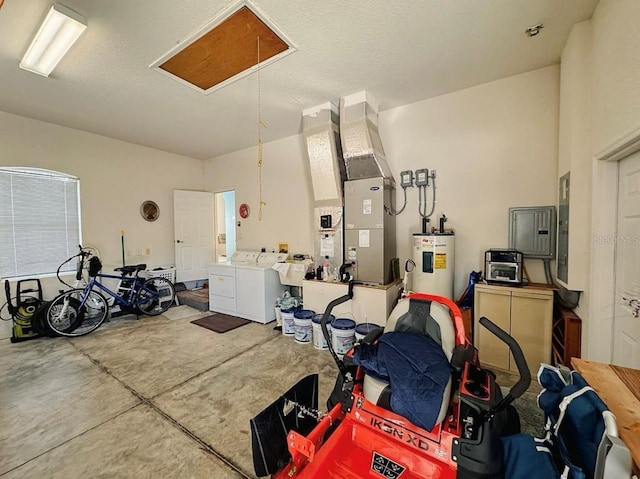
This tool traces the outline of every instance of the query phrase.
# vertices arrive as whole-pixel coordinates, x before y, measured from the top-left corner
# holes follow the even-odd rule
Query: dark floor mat
[[[190,322],[202,327],[219,333],[224,333],[250,323],[252,321],[241,318],[220,313],[218,313],[192,321]]]
[[[192,307],[201,311],[209,311],[209,290],[204,288],[199,290],[194,291],[188,290],[177,292],[176,294],[181,305],[187,305]]]

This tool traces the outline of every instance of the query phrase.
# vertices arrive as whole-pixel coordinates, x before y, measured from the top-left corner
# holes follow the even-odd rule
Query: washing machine
[[[271,267],[276,263],[285,261],[288,255],[284,253],[261,253],[255,263],[236,264],[236,315],[243,318],[262,323],[267,323],[275,320],[275,309],[276,299],[281,296],[288,289],[280,283],[279,273]]]
[[[236,251],[227,262],[213,264],[209,266],[209,309],[214,312],[218,312],[236,316],[236,265],[256,265],[260,252]]]
[[[216,264],[210,266],[210,310],[240,317],[265,324],[275,320],[275,309],[276,299],[286,291],[287,287],[281,284],[278,272],[271,267],[276,263],[285,261],[288,255],[284,253],[267,253],[238,251],[232,255],[230,262]]]

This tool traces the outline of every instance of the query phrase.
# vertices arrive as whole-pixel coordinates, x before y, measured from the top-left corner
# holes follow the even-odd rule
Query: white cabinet
[[[384,326],[388,317],[396,302],[401,284],[400,280],[389,284],[374,286],[355,284],[353,299],[337,306],[332,313],[337,317],[341,315],[355,319],[357,323],[368,322]],[[323,313],[327,305],[335,299],[348,293],[348,287],[346,283],[311,280],[303,280],[303,287],[304,309],[310,309],[319,313]]]
[[[553,289],[544,286],[538,287],[533,286],[519,287],[479,284],[474,289],[474,344],[478,348],[480,360],[483,365],[496,367],[501,369],[517,372],[517,368],[507,346],[478,322],[481,317],[485,316],[512,336],[519,343],[532,374],[536,374],[541,362],[549,363],[551,359],[553,300]]]

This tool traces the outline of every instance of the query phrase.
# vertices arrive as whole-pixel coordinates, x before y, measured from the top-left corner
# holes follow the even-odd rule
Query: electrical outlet
[[[140,248],[139,247],[136,251],[136,255],[138,256],[142,256],[142,249]]]
[[[416,170],[415,175],[416,179],[415,182],[416,186],[428,186],[429,182],[429,170],[425,168],[426,169],[420,169]]]
[[[149,255],[151,254],[151,250],[148,246],[146,249],[145,247],[145,255]]]

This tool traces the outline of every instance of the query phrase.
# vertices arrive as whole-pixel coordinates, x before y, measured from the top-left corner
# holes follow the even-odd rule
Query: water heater
[[[428,234],[420,233],[413,234],[413,260],[416,266],[412,275],[412,290],[416,292],[435,294],[454,300],[454,235],[451,231],[443,233],[432,233]]]

